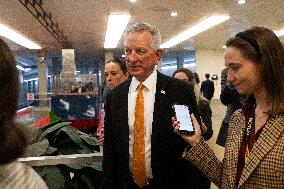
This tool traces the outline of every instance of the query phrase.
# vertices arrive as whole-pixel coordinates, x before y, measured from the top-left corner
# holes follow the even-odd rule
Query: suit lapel
[[[279,115],[274,118],[270,118],[267,123],[262,132],[259,138],[254,146],[250,156],[248,158],[246,162],[240,179],[239,186],[241,186],[248,179],[251,174],[256,168],[264,157],[271,149],[276,143],[284,129],[283,125],[284,117],[281,115]]]
[[[237,164],[238,160],[239,151],[244,134],[245,128],[245,121],[243,120],[239,120],[238,124],[240,124],[240,126],[242,128],[237,128],[231,131],[230,136],[232,137],[226,145],[230,145],[229,149],[235,149],[228,152],[224,152],[226,153],[230,153],[229,157],[228,155],[227,166],[227,170],[230,170],[230,172],[228,176],[228,183],[230,183],[236,187],[237,168]],[[227,150],[227,147],[226,148]]]
[[[162,110],[164,106],[163,105],[164,102],[167,95],[167,89],[166,87],[167,83],[165,79],[163,79],[163,75],[162,74],[158,72],[157,75],[157,80],[156,89],[155,100],[153,116],[152,131],[152,139],[150,140],[154,141],[153,139],[157,134],[159,130],[159,126],[161,122],[161,119],[163,119],[163,115],[162,114],[163,110]]]

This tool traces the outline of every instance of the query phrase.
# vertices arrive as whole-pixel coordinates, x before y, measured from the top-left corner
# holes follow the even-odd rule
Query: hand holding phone
[[[190,116],[190,112],[188,106],[184,105],[174,105],[174,109],[176,114],[176,118],[178,122],[179,120],[179,132],[184,135],[193,135],[195,131],[194,132],[194,127]]]

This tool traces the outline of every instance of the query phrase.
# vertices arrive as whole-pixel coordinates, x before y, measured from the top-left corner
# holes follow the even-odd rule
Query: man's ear
[[[156,55],[157,60],[160,61],[160,60],[162,56],[164,51],[162,51],[164,50],[160,48],[158,49],[157,49],[155,53]]]

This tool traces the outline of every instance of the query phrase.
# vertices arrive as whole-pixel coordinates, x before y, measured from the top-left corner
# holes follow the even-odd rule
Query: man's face
[[[159,50],[154,51],[152,47],[153,38],[151,34],[147,31],[143,31],[145,32],[140,32],[130,33],[127,38],[124,42],[125,54],[126,65],[128,69],[128,73],[133,76],[138,80],[141,82],[146,80],[153,71],[156,64],[157,65],[158,64],[162,55],[162,49],[157,49]]]

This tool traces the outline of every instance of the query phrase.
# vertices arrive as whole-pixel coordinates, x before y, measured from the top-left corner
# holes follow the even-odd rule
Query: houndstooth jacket
[[[222,189],[276,189],[284,189],[284,115],[280,114],[268,120],[260,136],[254,146],[250,156],[248,158],[243,169],[240,180],[238,184],[236,182],[238,154],[245,129],[245,118],[241,109],[233,114],[230,124],[228,137],[226,142],[225,151],[223,162],[220,162],[203,139],[197,144],[191,148],[186,149],[183,154],[184,158],[191,161],[195,165],[215,184]]]

